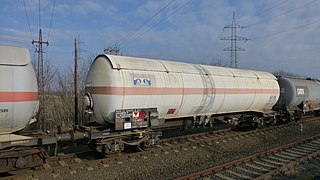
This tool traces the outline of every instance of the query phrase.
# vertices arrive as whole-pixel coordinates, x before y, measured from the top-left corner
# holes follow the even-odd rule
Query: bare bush
[[[67,127],[73,125],[75,117],[74,108],[75,105],[74,100],[74,71],[73,67],[69,67],[67,70],[63,69],[59,69],[55,66],[53,64],[51,60],[45,60],[44,63],[44,94],[40,94],[39,97],[40,104],[39,109],[37,116],[38,121],[35,128],[39,129],[40,128],[46,127],[45,129],[49,130],[59,125],[63,127]],[[81,61],[78,64],[78,84],[79,94],[78,107],[79,109],[78,118],[80,122],[83,122],[82,105],[82,98],[85,92],[85,80],[91,61]],[[34,68],[37,73],[37,67],[33,61]],[[45,123],[45,126],[42,125]]]
[[[292,78],[304,79],[308,78],[305,76],[300,74],[288,72],[289,71],[279,70],[278,71],[274,71],[273,73],[274,75],[279,77],[280,76]]]

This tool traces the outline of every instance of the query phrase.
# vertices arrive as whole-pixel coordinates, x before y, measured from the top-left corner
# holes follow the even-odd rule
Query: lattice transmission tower
[[[233,12],[233,16],[232,23],[233,24],[225,26],[224,29],[228,28],[231,29],[231,36],[223,37],[222,36],[221,40],[230,40],[231,44],[231,46],[227,48],[224,49],[224,51],[231,51],[231,56],[230,67],[232,67],[237,68],[238,66],[237,51],[245,51],[245,49],[238,47],[237,46],[237,41],[245,41],[249,40],[249,39],[245,37],[237,36],[237,29],[241,29],[241,30],[245,28],[246,27],[236,24],[235,12]]]

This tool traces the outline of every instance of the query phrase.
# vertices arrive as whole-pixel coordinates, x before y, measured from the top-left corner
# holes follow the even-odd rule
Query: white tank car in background
[[[28,49],[24,48],[8,46],[4,46],[0,45],[0,113],[0,134],[6,134],[18,131],[26,127],[34,116],[38,108],[38,94],[37,83],[35,73],[30,61],[30,57]]]
[[[116,124],[116,129],[127,129],[147,126],[145,122],[140,122],[150,118],[151,124],[156,125],[158,120],[186,117],[206,116],[210,118],[211,115],[231,113],[252,112],[261,112],[270,111],[279,98],[279,88],[276,77],[271,74],[266,72],[236,69],[194,64],[120,56],[108,55],[98,55],[91,66],[86,79],[86,88],[85,105],[89,111],[94,114],[96,121],[100,124]],[[114,121],[119,119],[119,123]]]
[[[280,88],[280,96],[278,101],[274,108],[286,111],[288,114],[290,111],[292,117],[296,116],[297,117],[301,116],[301,114],[310,111],[320,111],[320,85],[319,81],[313,80],[288,78],[280,77],[278,80]]]

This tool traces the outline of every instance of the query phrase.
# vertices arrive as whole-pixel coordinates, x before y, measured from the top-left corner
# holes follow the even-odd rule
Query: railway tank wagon
[[[104,125],[115,125],[115,130],[130,129],[150,126],[159,126],[173,119],[185,117],[192,117],[200,119],[200,121],[208,122],[212,115],[255,112],[261,114],[270,111],[279,98],[279,88],[276,77],[269,73],[265,72],[192,64],[160,60],[156,60],[103,54],[96,57],[89,70],[86,81],[86,93],[84,100],[87,112],[93,113],[97,122]]]
[[[0,95],[0,135],[13,133],[22,129],[26,127],[34,116],[37,110],[38,106],[38,93],[36,77],[33,68],[31,64],[30,58],[29,51],[25,48],[6,46],[0,46]]]
[[[315,80],[309,79],[300,79],[280,77],[279,76],[278,80],[280,88],[280,96],[278,101],[274,108],[280,110],[283,116],[289,116],[290,119],[300,118],[302,114],[313,110],[317,114],[319,114],[320,106],[320,82]]]

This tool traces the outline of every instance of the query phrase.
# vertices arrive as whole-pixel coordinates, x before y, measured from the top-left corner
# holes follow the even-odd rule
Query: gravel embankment
[[[50,175],[43,177],[39,177],[39,179],[47,180],[50,179],[78,179],[76,180],[89,179],[169,179],[201,170],[206,168],[250,155],[297,140],[302,139],[319,134],[320,130],[320,122],[315,122],[304,125],[303,133],[300,130],[300,125],[298,124],[293,127],[271,133],[267,133],[256,135],[253,137],[250,136],[218,143],[206,144],[203,146],[195,147],[181,150],[178,152],[172,152],[160,154],[154,154],[147,157],[120,162],[110,162],[106,167],[102,166],[96,167],[92,170],[83,169],[74,173],[65,173]]]

